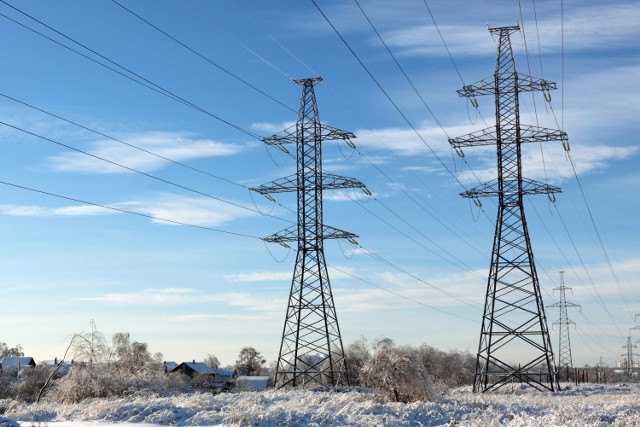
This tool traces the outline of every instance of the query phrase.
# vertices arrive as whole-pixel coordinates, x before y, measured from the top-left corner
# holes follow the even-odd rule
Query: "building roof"
[[[269,384],[270,376],[241,376],[236,379],[236,387],[239,387],[243,389],[254,391],[263,391],[268,388]]]
[[[178,365],[178,363],[174,361],[165,361],[164,363],[164,367],[166,371],[166,372],[170,372],[174,370]]]
[[[0,362],[0,367],[4,370],[16,370],[28,366],[35,366],[36,364],[32,357],[4,357]]]
[[[211,368],[203,362],[184,362],[167,372],[180,371],[187,369],[199,374],[209,374],[214,375],[218,373],[217,371]]]

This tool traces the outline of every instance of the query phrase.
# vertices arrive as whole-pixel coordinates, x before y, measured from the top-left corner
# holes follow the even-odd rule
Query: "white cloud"
[[[188,197],[165,193],[166,194],[160,194],[146,200],[132,201],[121,203],[117,206],[159,218],[166,219],[178,222],[203,226],[218,226],[244,216],[255,215],[251,211],[216,200],[202,197]],[[166,224],[168,222],[158,219],[153,221]]]
[[[291,272],[277,272],[258,271],[254,272],[242,273],[226,275],[225,278],[233,282],[254,282],[277,281],[287,281],[291,280],[292,274]]]
[[[451,149],[446,136],[440,127],[427,125],[422,125],[416,129],[419,135],[411,128],[361,129],[357,131],[358,139],[358,145],[364,147],[387,150],[401,156],[412,156],[421,155],[432,156],[431,149],[438,155],[450,154]],[[455,136],[466,134],[476,129],[472,126],[465,125],[461,126],[446,127],[445,129],[448,135]]]
[[[257,122],[252,124],[251,128],[256,131],[267,134],[274,134],[294,126],[296,122],[288,121],[286,122],[273,123],[269,122]]]
[[[69,216],[91,216],[117,213],[119,212],[96,206],[86,205],[73,206],[56,208],[28,205],[0,205],[0,214],[3,215],[13,216],[36,217]]]
[[[262,312],[278,311],[282,309],[283,301],[272,297],[268,298],[261,294],[235,292],[207,293],[198,292],[188,288],[166,288],[162,289],[147,288],[137,291],[117,293],[107,293],[97,296],[72,298],[76,301],[87,301],[106,302],[123,305],[150,306],[176,306],[215,303],[251,311]]]
[[[612,45],[619,48],[635,47],[640,33],[640,10],[634,2],[619,2],[615,4],[597,5],[585,3],[565,15],[564,28],[564,51],[577,51],[599,49],[610,49]],[[409,25],[395,25],[393,29],[383,32],[383,37],[388,45],[401,55],[422,56],[446,56],[447,52],[436,29],[429,19],[424,23]],[[496,44],[484,26],[461,24],[441,24],[439,28],[453,57],[458,59],[462,56],[491,54],[496,52]],[[554,10],[552,19],[540,15],[537,25],[540,36],[541,51],[559,51],[562,41],[560,20]],[[535,44],[537,47],[535,22],[527,20],[524,27],[530,48]],[[519,36],[512,36],[512,44],[516,50],[524,51],[521,31]],[[380,43],[376,40],[372,39],[372,43]]]
[[[151,132],[143,134],[123,136],[121,140],[163,157],[176,161],[184,161],[203,157],[226,156],[238,153],[243,148],[237,145],[223,143],[207,139],[200,139],[192,138],[188,133],[174,132]],[[112,140],[102,140],[93,143],[86,151],[94,155],[137,170],[149,171],[164,167],[169,161]],[[49,157],[48,162],[54,170],[68,172],[101,173],[127,173],[126,169],[117,166],[77,152],[73,152]]]
[[[565,15],[564,30],[564,38],[565,50],[577,50],[610,49],[612,45],[620,48],[637,46],[637,39],[640,34],[640,9],[635,2],[617,2],[617,4],[597,4],[583,3],[583,7],[576,9]],[[561,42],[561,28],[559,18],[551,20],[546,19],[539,22],[539,26],[542,48],[557,50]]]
[[[216,200],[202,197],[188,197],[165,193],[161,193],[142,200],[113,203],[107,206],[152,216],[159,219],[152,219],[152,221],[163,224],[172,224],[168,220],[188,224],[203,226],[218,226],[244,216],[255,215],[251,211]],[[56,208],[28,205],[0,205],[0,214],[12,216],[37,217],[72,216],[93,216],[117,213],[119,211],[90,205],[84,205]]]
[[[544,150],[544,159],[540,148],[527,146],[523,153],[522,161],[523,165],[523,176],[530,179],[541,180],[561,181],[575,176],[570,162],[566,159],[564,150],[560,143],[546,143]],[[574,143],[570,148],[570,154],[578,174],[585,174],[607,168],[613,161],[627,159],[637,155],[640,151],[640,146],[632,147],[618,147],[602,145],[588,146]],[[477,157],[478,151],[474,151],[477,158],[481,160],[482,167],[477,167],[472,171],[466,170],[458,176],[463,183],[477,184],[479,180],[483,182],[495,179],[497,175],[495,160],[495,147],[490,151],[485,149],[483,155]]]

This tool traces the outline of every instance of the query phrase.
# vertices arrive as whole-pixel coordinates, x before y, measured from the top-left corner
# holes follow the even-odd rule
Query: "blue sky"
[[[545,304],[556,302],[560,269],[581,311],[571,310],[574,364],[579,365],[618,360],[636,313],[640,313],[640,256],[635,218],[639,207],[640,55],[640,9],[634,1],[447,1],[404,0],[396,2],[361,0],[360,5],[431,110],[431,114],[396,65],[354,1],[319,1],[318,5],[398,108],[394,107],[311,1],[123,1],[119,2],[167,34],[159,32],[112,1],[12,1],[0,3],[0,51],[4,60],[0,69],[0,273],[2,304],[0,341],[21,346],[38,360],[62,356],[70,334],[84,330],[92,318],[106,336],[124,330],[170,360],[200,359],[213,352],[226,364],[233,363],[241,347],[254,346],[271,362],[278,354],[295,253],[260,241],[294,222],[295,195],[279,194],[276,205],[247,189],[295,172],[295,162],[277,149],[266,148],[260,140],[294,123],[300,90],[290,79],[322,75],[324,82],[315,87],[322,122],[356,133],[357,152],[344,144],[327,143],[323,148],[325,171],[357,178],[373,193],[325,192],[325,223],[358,234],[358,249],[345,242],[327,241],[326,253],[344,344],[364,337],[388,336],[401,343],[476,350],[496,213],[495,201],[484,199],[482,210],[458,193],[495,176],[495,147],[467,149],[463,160],[452,151],[446,139],[484,128],[494,120],[493,99],[481,96],[477,111],[455,90],[493,74],[496,45],[486,27],[521,24],[524,31],[512,37],[519,71],[559,83],[548,104],[540,93],[522,95],[522,122],[566,130],[575,172],[560,142],[531,144],[524,148],[524,175],[562,187],[554,206],[545,196],[527,198],[526,213]],[[130,71],[181,98],[181,103],[95,63],[99,61],[131,77]],[[81,200],[147,215],[137,216],[85,204]],[[90,157],[61,144],[125,165],[128,169]],[[101,133],[92,132],[29,107],[24,103]],[[547,309],[549,325],[558,318],[557,310]],[[161,218],[202,227],[182,226],[151,218]],[[132,144],[173,161],[132,148]],[[82,52],[82,57],[50,39]],[[556,328],[551,337],[557,350]]]

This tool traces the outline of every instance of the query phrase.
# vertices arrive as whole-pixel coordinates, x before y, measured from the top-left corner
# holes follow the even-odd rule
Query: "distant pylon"
[[[632,344],[632,340],[631,336],[627,336],[627,344],[622,347],[626,349],[626,353],[622,354],[621,356],[626,358],[625,363],[625,376],[631,376],[634,370],[634,362],[633,357],[639,355],[634,353],[634,349],[638,347],[634,344]]]
[[[548,97],[548,90],[557,88],[555,83],[517,73],[509,34],[519,30],[517,26],[488,29],[499,37],[497,59],[493,77],[462,88],[457,94],[470,98],[475,105],[477,95],[495,95],[496,125],[449,141],[458,153],[462,155],[462,148],[496,144],[498,178],[460,195],[476,200],[485,196],[497,196],[499,200],[494,241],[477,357],[474,391],[489,391],[513,382],[525,382],[536,388],[554,391],[557,387],[557,375],[540,288],[524,212],[523,199],[525,195],[544,194],[551,196],[561,189],[522,177],[521,143],[568,139],[565,132],[520,124],[519,93],[529,91],[543,91]]]
[[[569,307],[581,307],[579,305],[572,303],[566,301],[566,290],[570,290],[572,289],[564,286],[564,271],[560,271],[560,286],[553,291],[559,291],[559,302],[548,306],[551,308],[559,308],[560,312],[560,318],[552,324],[559,325],[559,348],[558,352],[559,356],[558,365],[561,373],[564,367],[568,373],[573,367],[569,328],[571,324],[575,325],[575,322],[569,320],[567,309]]]
[[[348,384],[348,376],[343,347],[324,254],[323,240],[341,238],[352,240],[357,237],[355,234],[324,225],[322,195],[324,189],[366,188],[360,181],[322,172],[322,142],[329,140],[350,140],[356,137],[352,134],[320,123],[313,85],[323,80],[319,77],[295,80],[302,88],[297,121],[294,126],[278,134],[262,139],[266,144],[276,146],[283,151],[288,152],[283,144],[295,144],[296,150],[297,170],[295,174],[252,189],[264,195],[282,192],[297,192],[297,224],[263,240],[283,244],[297,242],[297,254],[275,377],[275,387],[296,386],[335,386]]]

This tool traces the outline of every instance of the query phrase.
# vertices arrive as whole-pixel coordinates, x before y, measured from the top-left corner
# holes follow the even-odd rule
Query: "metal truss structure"
[[[492,94],[495,98],[496,126],[448,141],[461,154],[462,148],[496,144],[498,179],[460,194],[467,198],[498,196],[498,211],[477,358],[473,391],[480,392],[494,390],[513,382],[523,382],[541,390],[555,391],[558,387],[557,375],[551,343],[523,206],[524,195],[541,194],[551,195],[561,191],[559,188],[522,177],[521,144],[555,140],[566,141],[567,136],[565,132],[520,124],[519,97],[520,92],[546,91],[557,88],[555,83],[517,73],[510,37],[519,27],[513,26],[488,29],[499,39],[496,64],[493,79],[486,79],[458,90],[460,96],[469,97],[475,105],[475,96]],[[521,357],[521,363],[513,362]]]
[[[570,325],[575,325],[575,323],[568,318],[567,307],[581,307],[578,304],[567,302],[566,297],[566,290],[572,290],[564,285],[564,271],[560,271],[560,286],[553,290],[559,292],[559,302],[549,306],[549,308],[559,308],[560,312],[560,318],[552,324],[559,326],[559,333],[558,368],[560,369],[565,368],[568,373],[572,371],[573,366],[571,348],[569,329]]]
[[[264,195],[272,193],[297,192],[297,224],[263,240],[280,243],[297,242],[297,254],[275,377],[275,384],[277,388],[301,386],[310,387],[348,385],[348,376],[341,336],[324,255],[324,240],[341,238],[353,240],[357,235],[323,224],[323,190],[334,189],[361,188],[366,191],[364,184],[355,179],[324,173],[322,169],[322,141],[343,140],[349,141],[356,137],[351,133],[321,124],[313,86],[321,81],[320,77],[294,80],[302,89],[296,126],[262,140],[267,144],[276,146],[287,152],[283,144],[296,144],[297,174],[251,189]]]

